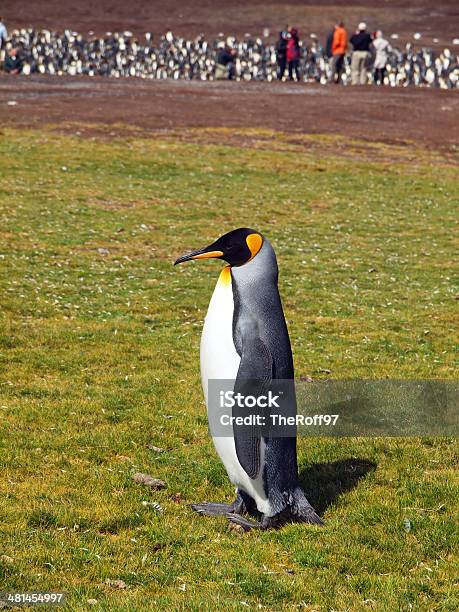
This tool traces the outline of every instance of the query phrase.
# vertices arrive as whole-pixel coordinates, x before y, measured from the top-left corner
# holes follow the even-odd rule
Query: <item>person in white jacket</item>
[[[389,42],[384,38],[381,30],[378,30],[373,41],[373,46],[376,53],[374,64],[374,71],[373,75],[375,84],[384,84],[384,80],[388,58],[388,54],[391,50]]]
[[[1,49],[5,46],[8,36],[7,30],[5,25],[4,25],[2,17],[0,15],[0,49]]]

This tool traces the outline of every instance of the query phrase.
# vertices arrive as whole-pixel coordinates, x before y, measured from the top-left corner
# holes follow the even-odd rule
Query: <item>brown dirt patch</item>
[[[82,137],[102,135],[111,138],[118,135],[142,137],[174,136],[203,142],[315,151],[315,147],[327,147],[337,155],[345,155],[349,152],[358,159],[377,158],[380,154],[378,143],[396,145],[401,156],[405,146],[407,159],[417,163],[416,150],[411,150],[412,146],[438,150],[445,159],[456,156],[458,141],[457,122],[459,99],[458,92],[416,88],[340,87],[290,83],[151,81],[132,79],[115,80],[101,77],[15,77],[0,74],[0,122],[3,127],[22,127],[39,129],[48,125]],[[319,142],[307,137],[316,134],[342,137]],[[290,136],[273,138],[269,131],[284,132]],[[215,132],[215,128],[222,130],[229,127],[237,132]],[[8,100],[17,100],[17,106],[8,106]]]

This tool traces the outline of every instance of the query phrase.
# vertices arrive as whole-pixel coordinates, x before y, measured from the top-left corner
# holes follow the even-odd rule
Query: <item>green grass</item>
[[[249,225],[267,234],[277,251],[281,274],[280,285],[293,345],[297,376],[435,378],[454,378],[457,371],[457,296],[454,231],[457,226],[457,173],[439,157],[415,150],[415,163],[391,148],[379,148],[375,162],[351,155],[333,156],[333,140],[317,137],[284,147],[286,136],[263,133],[263,146],[225,144],[233,133],[215,131],[209,144],[177,137],[78,138],[73,136],[9,130],[0,138],[0,260],[2,301],[0,339],[0,553],[14,560],[0,559],[0,591],[64,590],[72,611],[89,609],[87,599],[97,599],[96,610],[184,609],[429,610],[457,610],[457,444],[454,439],[304,439],[299,441],[299,461],[308,495],[324,515],[324,528],[290,524],[279,531],[241,535],[228,529],[226,520],[198,517],[186,505],[197,500],[232,500],[232,489],[209,440],[198,370],[201,323],[221,264],[206,261],[173,269],[172,260],[186,251],[203,246],[231,228]],[[167,481],[167,489],[153,493],[131,480],[137,470]],[[165,510],[161,515],[141,501],[159,502]],[[119,590],[105,581],[122,579],[128,587]],[[161,455],[147,448],[148,442],[165,449]]]

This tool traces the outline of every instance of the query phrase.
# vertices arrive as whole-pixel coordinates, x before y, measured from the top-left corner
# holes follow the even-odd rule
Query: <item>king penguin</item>
[[[270,243],[261,233],[249,228],[239,228],[224,235],[208,246],[185,255],[175,260],[175,265],[186,261],[214,258],[224,260],[228,264],[221,272],[210,302],[202,333],[200,355],[201,379],[210,421],[213,408],[208,397],[208,380],[234,380],[234,391],[244,388],[244,381],[259,382],[258,391],[265,390],[277,380],[294,380],[294,369],[290,342],[278,288],[278,269],[276,255]],[[295,437],[265,437],[261,434],[251,437],[241,432],[241,428],[233,426],[232,436],[213,436],[214,445],[232,483],[236,488],[236,500],[231,504],[205,502],[191,506],[198,513],[211,516],[224,515],[247,530],[276,528],[289,521],[322,524],[321,520],[307,500],[299,484]],[[258,520],[248,519],[245,514],[255,516]]]

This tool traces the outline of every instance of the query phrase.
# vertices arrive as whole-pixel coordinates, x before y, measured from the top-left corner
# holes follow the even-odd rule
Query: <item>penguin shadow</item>
[[[377,466],[375,462],[360,458],[351,458],[328,463],[322,463],[313,465],[305,469],[300,471],[299,478],[302,487],[308,500],[319,515],[321,515],[344,494],[350,491],[358,485],[359,481],[363,479],[368,473],[375,470]]]

